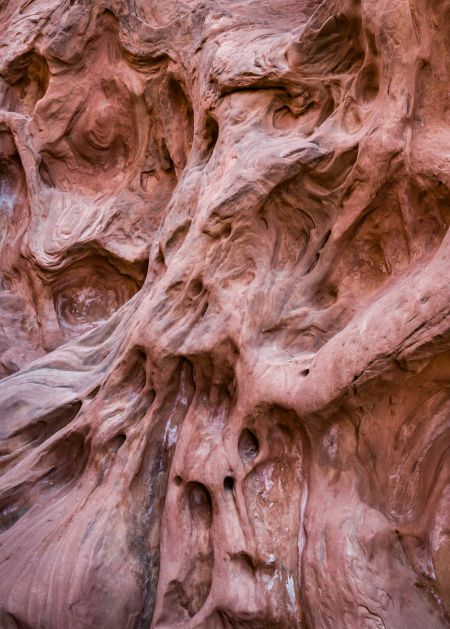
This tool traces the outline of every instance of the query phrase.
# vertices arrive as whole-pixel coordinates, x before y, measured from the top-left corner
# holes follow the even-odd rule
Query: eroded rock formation
[[[0,627],[56,629],[268,628],[351,629],[435,629],[450,626],[450,158],[450,2],[446,0],[162,0],[30,0],[0,4],[0,317],[0,438]]]

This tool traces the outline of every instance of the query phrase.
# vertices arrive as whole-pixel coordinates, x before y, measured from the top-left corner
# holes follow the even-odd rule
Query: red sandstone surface
[[[450,626],[450,0],[421,0],[11,0],[0,3],[0,391],[0,628],[5,629],[221,629],[436,629]]]

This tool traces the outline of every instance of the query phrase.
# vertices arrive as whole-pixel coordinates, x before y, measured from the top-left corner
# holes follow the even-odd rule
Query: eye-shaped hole
[[[116,452],[120,449],[125,442],[126,440],[126,435],[122,433],[120,434],[119,434],[113,439],[111,444],[112,446],[113,451]]]
[[[234,488],[234,479],[230,476],[228,476],[224,478],[224,490],[227,491],[232,491]]]
[[[223,228],[221,235],[223,238],[227,238],[231,235],[232,229],[231,224],[227,223]]]
[[[200,295],[203,290],[203,284],[201,280],[199,279],[195,279],[190,283],[189,288],[189,292],[191,296],[195,297],[199,295]]]
[[[94,388],[93,388],[87,396],[88,399],[94,399],[98,394],[100,390],[100,385],[98,385]]]
[[[241,457],[244,461],[249,461],[257,457],[259,450],[259,442],[256,436],[253,432],[248,429],[244,429],[241,434],[239,439],[238,446],[239,453]]]

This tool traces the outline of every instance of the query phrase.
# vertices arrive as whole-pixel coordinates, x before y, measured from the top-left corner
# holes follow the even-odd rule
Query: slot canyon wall
[[[450,626],[450,86],[450,0],[4,0],[0,4],[0,578],[0,629],[296,629],[439,629]]]

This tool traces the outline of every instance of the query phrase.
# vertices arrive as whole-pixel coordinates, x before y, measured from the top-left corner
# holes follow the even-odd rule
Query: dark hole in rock
[[[88,395],[88,399],[92,399],[96,397],[100,389],[100,384],[93,389],[92,390]]]
[[[200,133],[200,145],[198,153],[200,161],[204,163],[210,159],[212,155],[219,136],[219,130],[218,123],[212,117],[208,116],[205,121],[204,126]]]
[[[163,141],[161,148],[161,166],[163,170],[167,172],[175,170],[175,166],[169,151],[165,142]]]
[[[310,370],[308,369],[306,369],[302,371],[301,374],[302,376],[306,376],[308,375]]]
[[[321,240],[319,245],[319,249],[322,250],[324,248],[328,241],[331,235],[331,230],[328,230]]]
[[[192,281],[189,287],[189,291],[192,296],[196,296],[200,295],[203,290],[203,285],[202,281],[197,279]]]
[[[232,491],[234,488],[234,480],[232,477],[228,476],[224,478],[224,489],[227,491]]]
[[[221,236],[224,238],[228,238],[231,234],[232,229],[231,224],[227,223],[228,224],[225,224],[221,233]]]
[[[208,155],[208,159],[211,156],[218,139],[219,134],[219,130],[218,123],[213,118],[209,117],[205,126],[206,126],[207,145],[204,152]]]
[[[249,460],[257,457],[259,450],[259,444],[258,440],[256,436],[251,430],[246,429],[242,431],[239,439],[238,448],[240,456],[244,460]]]
[[[305,275],[306,275],[313,271],[317,264],[320,258],[320,253],[316,253],[311,263],[307,269]]]
[[[122,433],[121,433],[114,438],[112,443],[113,447],[113,450],[116,452],[120,449],[125,442],[126,440],[126,435]]]
[[[178,475],[177,474],[174,478],[174,482],[176,486],[180,486],[182,483],[182,478]]]
[[[30,629],[30,625],[26,624],[22,621],[18,619],[15,615],[6,611],[3,607],[0,610],[0,626],[4,629]]]
[[[0,509],[0,533],[2,533],[13,526],[29,509],[28,505],[6,505]]]

